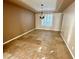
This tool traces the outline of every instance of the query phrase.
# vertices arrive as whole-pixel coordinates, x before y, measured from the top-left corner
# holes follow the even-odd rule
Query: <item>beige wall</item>
[[[66,44],[69,49],[71,54],[72,54],[73,58],[75,57],[75,30],[74,32],[75,28],[75,3],[71,4],[66,10],[65,9],[63,13],[64,15],[62,25],[61,34]]]
[[[47,28],[41,27],[41,24],[40,21],[41,23],[40,18],[40,13],[35,14],[36,18],[35,17],[36,23],[36,29],[42,29],[49,30],[60,31],[61,26],[61,22],[62,20],[61,21],[62,13],[51,13],[53,16],[53,24],[51,28]],[[49,14],[49,13],[48,12],[48,14]]]
[[[35,26],[34,21],[35,23],[34,18],[34,13],[28,10],[14,4],[6,2],[4,2],[4,4],[3,9],[4,7],[3,11],[3,15],[4,21],[3,19],[4,25],[3,23],[4,27],[4,38],[3,36],[4,40],[3,41],[5,42],[21,34],[34,28]]]

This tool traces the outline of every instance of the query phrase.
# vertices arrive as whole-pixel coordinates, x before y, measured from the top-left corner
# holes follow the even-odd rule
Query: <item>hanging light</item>
[[[40,19],[44,19],[45,18],[44,13],[42,10],[41,14]],[[43,9],[44,4],[41,4],[41,8]]]
[[[44,19],[45,17],[42,11],[41,14],[40,19]]]

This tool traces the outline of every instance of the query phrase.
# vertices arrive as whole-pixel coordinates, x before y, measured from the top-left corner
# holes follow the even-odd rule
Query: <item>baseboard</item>
[[[3,43],[3,45],[4,45],[18,38],[19,38],[24,35],[27,34],[32,31],[36,29],[32,29],[24,33],[13,38]]]
[[[75,58],[70,49],[68,45],[64,39],[65,39],[62,34],[60,34],[67,47],[73,59],[75,59]]]
[[[51,29],[47,29],[41,28],[37,28],[35,29],[47,30],[55,31],[59,31],[61,30]]]

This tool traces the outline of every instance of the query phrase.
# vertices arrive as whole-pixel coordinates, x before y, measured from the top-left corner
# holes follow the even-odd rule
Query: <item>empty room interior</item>
[[[75,57],[75,0],[3,0],[3,59],[74,59]]]

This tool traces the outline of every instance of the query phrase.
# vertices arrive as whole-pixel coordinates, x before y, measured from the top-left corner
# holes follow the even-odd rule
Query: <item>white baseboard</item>
[[[67,47],[70,53],[73,58],[74,59],[75,59],[75,58],[70,49],[68,45],[65,40],[65,39],[62,34],[60,34]]]
[[[55,29],[49,29],[39,28],[35,28],[37,29],[48,30],[55,31],[59,31],[61,30]]]
[[[18,38],[19,38],[24,35],[27,34],[32,31],[36,29],[32,29],[24,33],[13,38],[3,43],[3,45],[8,43]]]

